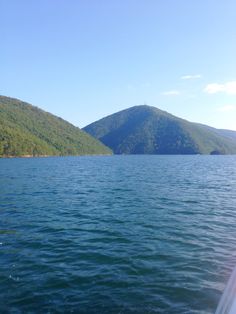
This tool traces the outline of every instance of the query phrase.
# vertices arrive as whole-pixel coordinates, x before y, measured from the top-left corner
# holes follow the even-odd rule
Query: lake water
[[[213,313],[230,274],[236,264],[236,156],[99,156],[97,157],[71,157],[20,159],[0,159],[0,313],[168,313]]]

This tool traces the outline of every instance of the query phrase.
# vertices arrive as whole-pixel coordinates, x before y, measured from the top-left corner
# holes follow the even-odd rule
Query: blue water
[[[168,313],[213,313],[230,274],[236,263],[236,156],[100,156],[98,157],[36,158],[32,159],[0,159],[0,313]]]

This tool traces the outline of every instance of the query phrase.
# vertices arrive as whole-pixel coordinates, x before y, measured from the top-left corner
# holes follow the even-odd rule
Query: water
[[[112,156],[110,157],[83,157],[16,159],[0,159],[0,313],[179,313],[213,313],[230,274],[236,262],[236,156]]]

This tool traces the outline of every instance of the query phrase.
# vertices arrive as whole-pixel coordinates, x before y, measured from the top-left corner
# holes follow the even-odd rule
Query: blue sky
[[[81,127],[111,113],[136,105],[145,104],[152,105],[188,120],[207,124],[220,128],[236,129],[236,0],[66,0],[0,0],[0,36],[1,40],[0,59],[0,94],[21,99],[59,116]]]

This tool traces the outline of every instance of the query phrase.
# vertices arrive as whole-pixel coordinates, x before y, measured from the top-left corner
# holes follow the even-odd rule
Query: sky
[[[28,102],[65,119],[77,126],[83,127],[107,115],[132,106],[145,104],[154,106],[190,121],[203,123],[215,127],[236,130],[236,0],[49,0],[0,0],[0,95],[14,97]]]

